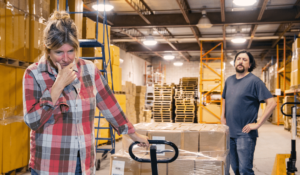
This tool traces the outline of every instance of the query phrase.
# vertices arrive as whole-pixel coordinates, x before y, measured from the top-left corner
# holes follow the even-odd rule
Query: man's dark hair
[[[250,64],[251,64],[250,68],[247,70],[250,72],[252,72],[256,67],[257,66],[255,60],[253,56],[250,52],[244,51],[240,51],[242,52],[238,52],[236,55],[234,60],[234,64],[235,64],[236,58],[237,58],[239,54],[246,53],[248,55]]]

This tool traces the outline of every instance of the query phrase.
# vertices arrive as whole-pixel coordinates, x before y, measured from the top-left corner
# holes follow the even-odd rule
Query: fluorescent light
[[[105,11],[110,11],[115,7],[109,4],[104,4],[106,5],[102,4],[97,4],[99,5],[96,4],[91,7],[96,10],[101,11],[103,12],[105,7]]]
[[[144,39],[143,44],[148,46],[152,46],[157,44],[157,42],[154,38],[153,36],[149,35],[150,36],[146,36],[145,41]]]
[[[165,55],[164,58],[166,60],[172,60],[176,57],[173,55]]]
[[[119,60],[121,64],[125,61],[124,60],[120,58]]]
[[[174,62],[174,64],[173,62],[174,66],[182,66],[184,64],[181,62]]]
[[[199,28],[210,28],[214,25],[213,24],[212,25],[209,19],[208,19],[206,15],[206,11],[204,9],[202,12],[202,16],[199,21],[197,25]]]
[[[246,41],[246,39],[242,37],[236,37],[232,39],[231,42],[234,43],[245,43]]]
[[[249,6],[253,5],[258,1],[256,0],[233,0],[233,3],[238,6]]]

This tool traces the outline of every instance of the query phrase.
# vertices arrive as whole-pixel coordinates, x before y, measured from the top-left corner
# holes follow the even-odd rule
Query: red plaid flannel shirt
[[[23,80],[23,90],[24,122],[31,128],[30,141],[30,167],[40,174],[74,174],[75,172],[78,151],[80,151],[81,165],[83,174],[95,174],[95,160],[96,156],[95,148],[94,121],[95,107],[97,106],[109,123],[111,124],[118,134],[126,134],[135,132],[133,125],[129,122],[113,94],[106,81],[97,69],[92,62],[80,59],[73,69],[76,73],[77,77],[71,84],[65,87],[56,104],[52,104],[51,93],[52,87],[57,76],[56,70],[51,66],[49,62],[43,58],[37,63],[30,65],[25,72]]]

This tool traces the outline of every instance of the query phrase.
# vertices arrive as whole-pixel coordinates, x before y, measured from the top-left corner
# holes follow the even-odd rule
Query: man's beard
[[[235,68],[237,73],[244,73],[245,71],[245,70],[244,66],[240,65],[239,65]],[[244,68],[242,69],[238,69],[239,66],[242,66]]]

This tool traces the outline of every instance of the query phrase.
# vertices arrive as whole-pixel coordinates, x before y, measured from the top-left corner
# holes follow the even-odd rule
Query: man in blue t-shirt
[[[222,108],[221,123],[229,125],[230,141],[230,163],[233,170],[236,175],[254,175],[253,166],[253,158],[258,132],[257,130],[265,121],[269,117],[276,106],[276,103],[271,94],[262,81],[256,76],[251,73],[256,67],[255,61],[250,52],[242,51],[235,56],[234,65],[236,70],[236,74],[227,78],[222,95],[223,104]],[[257,121],[258,112],[260,103],[266,102],[266,107],[260,119]]]

